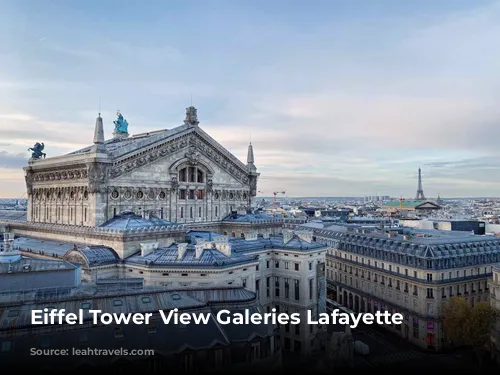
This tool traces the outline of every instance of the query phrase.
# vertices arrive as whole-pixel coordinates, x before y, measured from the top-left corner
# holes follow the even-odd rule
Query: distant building
[[[422,201],[416,200],[412,201],[408,200],[394,200],[392,201],[385,202],[382,208],[383,211],[395,213],[396,212],[403,212],[414,211],[418,213],[427,213],[442,209],[441,206],[431,201]]]
[[[492,276],[489,283],[490,293],[490,305],[494,308],[500,310],[500,268],[497,264],[493,269]],[[500,319],[493,327],[491,333],[491,358],[500,365]]]
[[[356,312],[388,311],[392,313],[401,312],[404,317],[404,324],[384,327],[405,339],[423,348],[434,351],[441,351],[443,343],[443,332],[440,312],[442,303],[451,296],[463,296],[472,304],[481,301],[489,301],[489,290],[488,281],[492,274],[492,267],[500,261],[500,238],[481,236],[453,231],[425,231],[407,232],[402,235],[395,232],[384,233],[374,231],[339,229],[334,228],[314,229],[315,238],[329,247],[327,251],[327,268],[328,290],[330,298]]]
[[[486,224],[484,221],[472,220],[457,220],[435,219],[412,220],[402,219],[401,222],[403,226],[428,230],[433,229],[437,230],[452,231],[461,231],[466,232],[473,233],[477,235],[486,235]]]

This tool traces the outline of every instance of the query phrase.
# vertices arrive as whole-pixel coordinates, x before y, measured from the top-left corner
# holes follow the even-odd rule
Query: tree
[[[458,297],[451,297],[449,301],[443,305],[442,313],[444,326],[445,337],[454,344],[468,346],[472,348],[478,356],[478,360],[481,362],[483,349],[489,344],[490,340],[491,330],[496,321],[500,316],[499,311],[490,306],[488,302],[481,302],[472,307],[466,299]]]

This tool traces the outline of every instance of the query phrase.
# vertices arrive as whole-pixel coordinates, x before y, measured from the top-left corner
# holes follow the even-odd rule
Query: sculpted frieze
[[[88,165],[88,178],[89,190],[91,194],[99,192],[102,193],[106,191],[106,185],[105,187],[106,180],[107,170],[105,165],[98,163],[93,163]]]
[[[35,173],[29,172],[32,176],[30,178],[32,182],[47,182],[65,180],[76,180],[85,179],[88,177],[88,173],[86,169],[73,169],[69,170],[58,171],[44,172],[39,172]]]
[[[246,170],[227,158],[223,153],[210,143],[196,135],[192,134],[184,137],[167,141],[160,145],[156,145],[148,150],[140,149],[135,156],[126,155],[127,157],[116,161],[110,171],[110,177],[114,178],[168,155],[186,149],[184,156],[193,164],[199,163],[201,154],[213,161],[239,181],[245,184],[249,184],[249,179]],[[175,190],[176,183],[172,180],[172,186]]]

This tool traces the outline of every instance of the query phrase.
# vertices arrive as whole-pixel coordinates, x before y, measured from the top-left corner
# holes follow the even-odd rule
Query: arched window
[[[178,181],[180,186],[179,195],[179,199],[198,200],[204,200],[206,196],[205,191],[206,174],[207,172],[205,168],[200,165],[195,166],[187,166],[179,170],[178,175]],[[192,184],[196,184],[195,188]]]
[[[205,182],[205,172],[203,168],[196,166],[191,166],[189,167],[185,167],[180,170],[178,174],[178,181],[180,182],[203,183]]]

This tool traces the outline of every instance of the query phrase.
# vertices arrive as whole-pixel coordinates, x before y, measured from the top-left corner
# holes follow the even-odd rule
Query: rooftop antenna
[[[98,107],[99,117],[101,114],[101,98],[99,95],[98,102]]]

